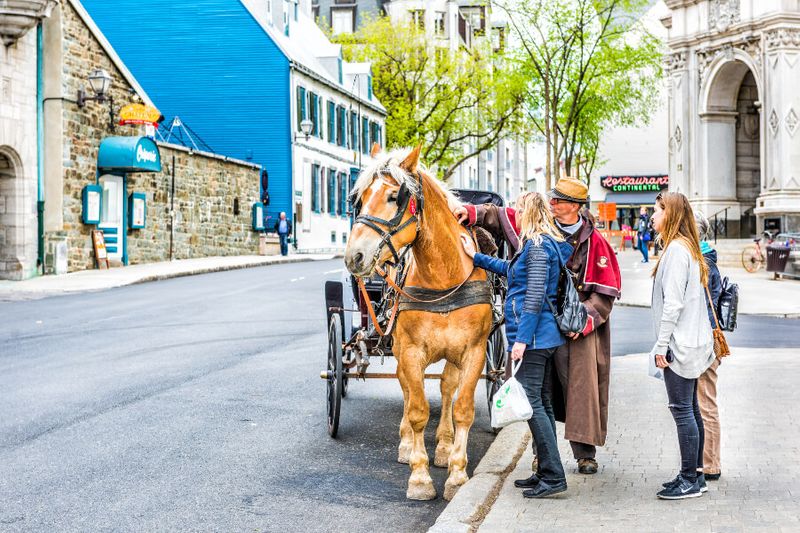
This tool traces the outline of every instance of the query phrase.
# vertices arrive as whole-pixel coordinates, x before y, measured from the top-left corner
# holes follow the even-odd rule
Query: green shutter
[[[302,120],[302,87],[298,86],[296,88],[296,130],[300,132],[300,123]]]
[[[328,123],[328,142],[335,144],[335,107],[333,101],[328,101],[328,117],[327,115]]]

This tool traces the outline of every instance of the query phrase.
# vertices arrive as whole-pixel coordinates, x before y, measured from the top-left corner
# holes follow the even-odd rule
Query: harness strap
[[[380,326],[374,311],[371,300],[364,284],[363,279],[359,277],[357,280],[358,285],[365,302],[366,308],[367,306],[369,316],[379,336],[383,337],[384,333]]]

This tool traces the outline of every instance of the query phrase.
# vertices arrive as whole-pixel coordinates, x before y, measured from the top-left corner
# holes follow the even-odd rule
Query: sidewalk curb
[[[783,318],[796,319],[800,318],[800,313],[761,313],[739,312],[738,315],[754,316],[761,317]],[[649,309],[651,306],[646,304],[633,302],[629,302],[617,301],[614,305],[624,307],[632,307]]]
[[[202,267],[195,270],[180,272],[174,272],[162,274],[156,274],[147,276],[116,287],[132,285],[149,282],[204,274],[244,269],[285,264],[311,262],[316,259],[310,258],[304,258],[298,257],[290,259],[272,262],[254,262],[231,265],[222,265],[214,267]],[[339,257],[334,254],[333,258]]]
[[[445,508],[428,532],[432,533],[471,532],[476,531],[492,507],[507,477],[515,468],[530,441],[530,434],[527,424],[519,422],[503,428],[497,436],[474,471],[472,478],[460,488],[453,499]]]

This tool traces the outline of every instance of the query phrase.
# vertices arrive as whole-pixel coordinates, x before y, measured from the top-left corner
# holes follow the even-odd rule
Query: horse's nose
[[[359,269],[364,266],[363,265],[364,257],[363,253],[359,252],[356,252],[353,256],[352,261],[353,259],[353,266],[357,267]]]

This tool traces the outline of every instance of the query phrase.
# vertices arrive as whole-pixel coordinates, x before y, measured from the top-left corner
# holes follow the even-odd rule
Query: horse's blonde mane
[[[378,154],[376,162],[363,170],[354,184],[352,191],[353,197],[357,199],[361,197],[364,192],[372,183],[378,174],[387,174],[399,185],[405,185],[414,194],[419,194],[419,183],[416,177],[409,173],[399,165],[411,152],[412,148],[398,148],[389,152]],[[448,202],[457,204],[461,203],[449,189],[444,182],[430,175],[428,169],[420,162],[417,166],[417,170],[430,178],[429,182],[433,184],[444,195]]]

